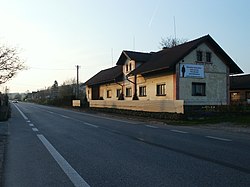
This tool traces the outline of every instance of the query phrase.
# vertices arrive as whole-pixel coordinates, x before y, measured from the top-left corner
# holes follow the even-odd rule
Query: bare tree
[[[176,46],[187,42],[187,39],[182,39],[170,37],[166,37],[168,38],[161,38],[161,40],[160,44],[161,48],[165,49],[166,48],[171,48]]]
[[[25,68],[24,63],[19,56],[17,48],[8,47],[4,45],[1,45],[0,48],[0,84],[2,84],[6,82],[10,79],[17,74],[17,72],[24,69]]]

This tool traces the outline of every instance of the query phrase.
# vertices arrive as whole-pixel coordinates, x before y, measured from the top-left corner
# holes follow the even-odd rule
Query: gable
[[[132,72],[130,73],[133,74],[145,74],[154,72],[162,70],[166,70],[169,71],[174,70],[176,64],[179,62],[190,53],[200,45],[205,42],[222,60],[229,68],[230,73],[233,74],[239,73],[243,73],[243,72],[236,64],[225,52],[209,35],[207,35],[197,39],[177,46],[172,48],[164,49],[155,53],[152,53],[152,55],[148,61],[142,65]]]
[[[123,50],[116,64],[117,65],[123,65],[125,64],[127,60],[133,60],[137,62],[141,62],[142,63],[148,61],[149,57],[150,59],[151,53],[145,53],[141,52],[129,51]]]

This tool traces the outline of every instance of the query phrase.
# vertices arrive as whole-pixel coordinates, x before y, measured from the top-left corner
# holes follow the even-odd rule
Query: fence
[[[139,111],[156,112],[160,112],[179,113],[184,113],[184,109],[183,104],[184,106],[184,101],[182,100],[148,100],[144,101],[138,100],[129,101],[121,100],[112,101],[104,100],[91,100],[89,101],[90,107],[101,108],[110,108],[119,109],[134,110]]]

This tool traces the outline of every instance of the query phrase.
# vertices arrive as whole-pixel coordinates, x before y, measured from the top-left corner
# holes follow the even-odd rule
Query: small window
[[[112,91],[111,90],[107,90],[107,98],[111,98],[112,96]]]
[[[116,92],[116,97],[119,98],[121,94],[121,89],[117,89]]]
[[[211,62],[211,52],[206,52],[206,62]]]
[[[197,54],[197,61],[203,61],[202,57],[203,55],[202,51],[198,51],[196,52]]]
[[[132,71],[132,64],[130,62],[129,66],[129,70]]]
[[[130,70],[127,69],[129,68],[128,64],[126,64],[126,72]]]
[[[130,88],[126,88],[126,97],[132,97],[132,89]]]
[[[206,96],[206,84],[204,83],[192,83],[192,96]]]
[[[156,95],[159,96],[165,96],[166,94],[166,84],[158,84],[157,86]]]
[[[232,102],[235,102],[240,101],[240,93],[238,92],[231,92],[230,94],[230,98]]]
[[[143,86],[139,87],[139,96],[141,97],[146,96],[146,86]]]

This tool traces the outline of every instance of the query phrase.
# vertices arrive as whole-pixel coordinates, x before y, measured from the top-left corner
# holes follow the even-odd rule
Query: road
[[[39,187],[50,186],[71,187],[120,186],[155,186],[228,186],[250,186],[250,134],[227,132],[222,130],[204,129],[196,127],[166,126],[126,119],[121,119],[98,114],[82,113],[58,108],[26,103],[14,103],[12,107],[12,117],[9,121],[9,136],[5,167],[4,187]]]

